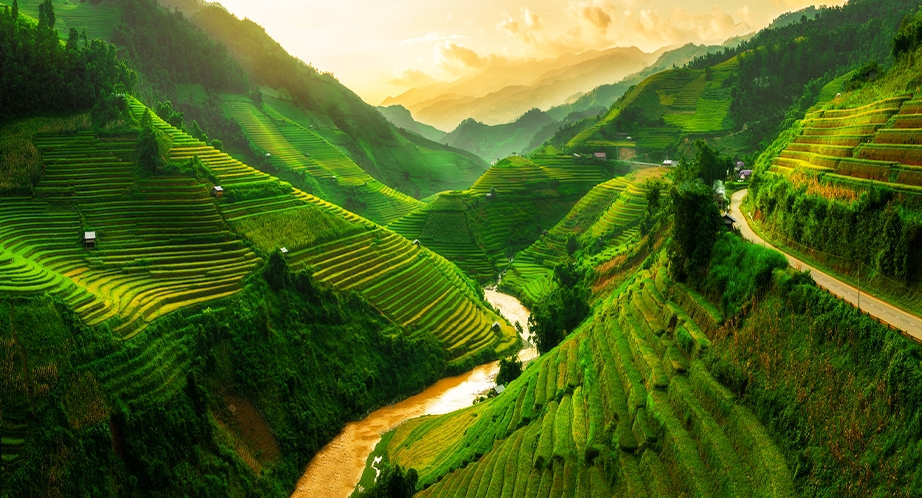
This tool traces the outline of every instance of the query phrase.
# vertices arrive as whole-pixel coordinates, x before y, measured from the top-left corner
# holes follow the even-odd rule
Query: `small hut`
[[[728,214],[722,217],[724,224],[725,227],[729,230],[733,230],[734,227],[737,222],[737,220],[733,217]]]
[[[86,249],[94,249],[96,244],[97,237],[95,231],[87,231],[83,233],[82,240],[84,245]]]
[[[750,180],[753,172],[753,170],[741,170],[739,173],[739,177],[738,177],[740,181],[746,181]]]
[[[289,252],[287,248],[286,247],[282,247],[280,248],[280,252],[283,256],[287,256],[288,252]]]
[[[501,394],[506,390],[505,385],[500,384],[500,385],[495,386],[494,390],[497,395]]]
[[[664,160],[662,164],[663,167],[673,167],[676,165],[675,161],[671,160]]]
[[[491,327],[491,331],[494,332],[498,332],[502,329],[501,328],[500,322],[496,321],[494,321]]]
[[[602,161],[606,161],[607,159],[607,154],[604,152],[598,152],[594,153],[594,158]]]
[[[414,246],[418,247],[422,244],[421,243],[419,239],[415,239],[412,243]]]
[[[211,195],[214,197],[219,198],[223,197],[224,193],[223,187],[216,185],[211,189]]]

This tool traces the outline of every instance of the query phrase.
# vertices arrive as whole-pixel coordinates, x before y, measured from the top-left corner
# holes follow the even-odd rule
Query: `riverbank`
[[[368,457],[385,433],[393,430],[409,419],[427,415],[440,415],[470,406],[477,398],[486,394],[495,387],[495,378],[498,371],[498,362],[490,362],[461,375],[440,380],[421,393],[395,404],[381,408],[362,420],[349,423],[337,437],[321,449],[308,465],[291,496],[295,498],[304,498],[320,496],[335,498],[348,498],[359,481],[366,466]],[[537,351],[531,343],[528,333],[528,310],[514,297],[491,290],[485,290],[485,298],[513,324],[518,322],[522,328],[526,347],[519,352],[519,357],[524,363],[537,357]]]

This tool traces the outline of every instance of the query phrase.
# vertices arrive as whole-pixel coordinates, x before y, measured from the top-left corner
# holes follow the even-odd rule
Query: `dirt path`
[[[740,206],[748,190],[742,190],[734,193],[731,197],[731,215],[737,219],[739,228],[744,238],[758,244],[774,248],[785,255],[791,266],[799,270],[808,270],[817,284],[850,303],[857,306],[859,299],[858,289],[827,274],[810,266],[768,243],[754,232],[750,226],[748,217],[742,212]],[[918,340],[922,341],[922,318],[908,313],[889,304],[865,293],[860,292],[860,309],[883,322],[901,330]]]

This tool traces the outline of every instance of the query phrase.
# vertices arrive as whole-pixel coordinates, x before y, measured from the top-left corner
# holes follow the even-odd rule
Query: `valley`
[[[612,44],[608,29],[637,29],[606,4],[572,5],[556,19],[526,8],[490,26],[533,52],[487,52],[471,38],[434,31],[475,21],[421,11],[429,34],[373,39],[412,15],[367,21],[381,6],[355,10],[349,28],[366,32],[321,48],[345,57],[385,46],[430,64],[413,45],[434,46],[436,78],[406,66],[398,76],[422,82],[375,107],[332,74],[299,57],[275,23],[240,16],[239,6],[188,0],[3,0],[0,7],[0,496],[275,496],[535,498],[637,496],[918,496],[922,490],[922,15],[912,1],[854,0],[765,17],[761,30],[716,41],[676,30],[654,50]],[[568,37],[547,37],[569,21]],[[298,6],[266,6],[276,16]]]

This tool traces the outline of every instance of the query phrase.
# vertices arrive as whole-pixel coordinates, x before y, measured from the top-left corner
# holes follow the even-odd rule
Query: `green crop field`
[[[391,223],[388,227],[409,239],[416,240],[453,262],[478,281],[491,280],[499,270],[508,265],[508,258],[514,251],[525,248],[538,238],[542,230],[552,226],[593,186],[605,181],[609,176],[601,164],[593,163],[578,163],[570,156],[549,151],[529,158],[514,156],[499,162],[482,175],[469,190],[443,193],[427,205]]]
[[[774,158],[766,173],[790,176],[796,173],[812,173],[819,184],[839,185],[859,193],[875,186],[887,186],[916,203],[922,198],[922,138],[922,102],[909,93],[880,100],[858,108],[844,109],[835,108],[832,102],[809,113],[798,125],[799,132]],[[831,196],[838,195],[835,188],[814,187],[815,192]]]
[[[340,149],[372,176],[402,192],[422,199],[441,191],[468,188],[486,170],[486,165],[474,155],[437,143],[432,142],[410,133],[396,133],[391,139],[377,142],[369,142],[363,139],[351,137],[338,129],[328,116],[305,111],[290,101],[279,98],[266,98],[265,112],[277,121],[296,125],[302,129],[309,130]],[[292,131],[292,127],[286,125],[281,128],[283,132]]]
[[[626,148],[637,149],[638,154],[650,152],[658,153],[668,146],[674,144],[680,136],[688,134],[726,135],[730,133],[729,113],[731,102],[730,87],[725,83],[738,68],[739,60],[735,57],[708,70],[674,69],[654,74],[632,88],[614,104],[606,116],[592,126],[582,131],[567,143],[568,149],[587,152],[597,149],[608,150]],[[609,138],[615,131],[606,131],[614,126],[622,135],[630,135],[630,140]],[[627,127],[635,130],[631,132],[626,132]]]
[[[61,39],[67,40],[69,30],[74,27],[81,35],[85,28],[88,39],[94,39],[111,40],[115,28],[122,19],[122,11],[120,7],[108,2],[95,2],[79,1],[53,1],[56,18],[56,27]],[[35,19],[39,19],[39,6],[43,0],[24,0],[17,2],[21,12]],[[12,0],[0,3],[0,5],[12,5]]]
[[[219,209],[232,228],[264,252],[283,247],[289,249],[288,261],[294,268],[307,267],[312,269],[315,277],[339,289],[359,292],[387,317],[415,332],[431,331],[443,344],[454,361],[462,361],[484,350],[504,351],[518,343],[515,331],[500,317],[486,308],[475,287],[448,261],[427,249],[415,247],[410,241],[364,218],[331,203],[296,189],[285,195],[272,194],[242,201],[228,202],[236,186],[278,182],[275,178],[255,170],[210,147],[201,144],[155,117],[155,124],[172,137],[171,159],[186,160],[196,154],[227,189],[224,200],[219,202]],[[137,116],[142,112],[136,100],[133,107]],[[500,323],[499,330],[493,330],[496,322]]]
[[[594,314],[561,345],[536,360],[496,398],[451,414],[414,420],[398,428],[387,448],[390,461],[418,469],[423,497],[632,496],[794,496],[793,476],[765,427],[724,387],[714,379],[699,357],[710,348],[707,333],[714,331],[722,317],[696,312],[694,320],[686,311],[698,298],[666,277],[663,265],[639,273],[595,310]]]
[[[302,126],[286,118],[264,103],[263,110],[258,109],[251,103],[238,97],[226,97],[224,107],[226,112],[241,125],[251,141],[268,154],[270,163],[280,169],[308,175],[324,182],[318,195],[338,204],[347,203],[356,213],[376,222],[385,224],[408,213],[422,205],[418,200],[388,187],[373,178],[335,146],[310,129]]]
[[[69,303],[89,325],[108,321],[124,338],[137,334],[151,321],[174,310],[232,294],[240,289],[241,280],[259,267],[261,259],[237,237],[239,233],[265,254],[285,246],[291,251],[290,262],[295,266],[311,266],[317,278],[341,289],[359,291],[385,315],[417,332],[432,331],[458,361],[485,349],[507,350],[516,343],[514,330],[485,306],[473,285],[448,261],[365,219],[328,202],[295,189],[200,142],[155,117],[152,121],[171,141],[170,159],[181,163],[197,156],[225,189],[225,197],[217,200],[209,194],[210,184],[183,177],[136,177],[134,136],[99,138],[91,132],[37,136],[33,139],[45,171],[32,196],[0,198],[0,290],[17,294],[52,293]],[[98,239],[95,249],[82,248],[81,231],[95,231]],[[132,99],[129,106],[137,118],[146,108]]]
[[[227,230],[206,187],[186,178],[135,179],[133,137],[100,139],[87,131],[71,135],[38,136],[33,140],[41,154],[46,173],[35,189],[35,198],[8,198],[0,201],[3,252],[13,261],[4,270],[19,273],[12,281],[19,291],[49,291],[66,300],[90,325],[116,317],[116,330],[126,337],[136,333],[150,321],[180,307],[231,294],[239,290],[240,281],[259,264],[259,258]],[[95,231],[99,240],[95,249],[84,249],[81,244],[81,230]]]
[[[588,248],[590,254],[584,254],[582,260],[593,267],[611,259],[626,250],[627,245],[638,240],[640,234],[636,227],[641,220],[646,208],[645,191],[641,183],[664,172],[660,169],[652,169],[613,179],[598,185],[588,192],[570,211],[563,219],[526,249],[518,254],[503,276],[501,288],[518,296],[526,303],[537,303],[554,288],[553,269],[567,259],[567,242],[570,237],[576,237],[581,247]]]

